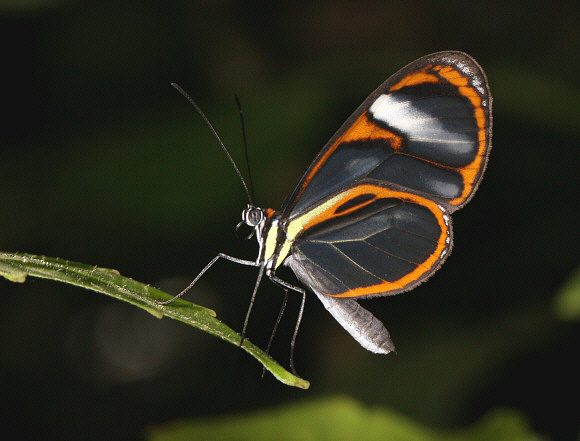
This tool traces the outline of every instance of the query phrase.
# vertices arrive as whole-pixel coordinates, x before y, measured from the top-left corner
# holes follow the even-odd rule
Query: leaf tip
[[[10,271],[8,272],[4,271],[0,271],[0,276],[2,276],[8,280],[12,282],[19,283],[24,283],[26,279],[27,275],[27,273],[22,271]]]

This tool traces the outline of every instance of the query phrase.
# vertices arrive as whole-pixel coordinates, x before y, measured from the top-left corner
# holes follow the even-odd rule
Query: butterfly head
[[[260,226],[260,224],[264,222],[265,216],[264,211],[260,208],[249,204],[246,209],[243,210],[242,215],[242,219],[245,224],[250,227],[255,229],[255,228]]]
[[[246,225],[252,229],[251,233],[245,238],[248,239],[255,235],[260,241],[261,232],[265,223],[266,215],[264,210],[251,204],[248,204],[247,208],[242,211],[242,219],[236,227],[236,230],[239,230],[241,226]]]

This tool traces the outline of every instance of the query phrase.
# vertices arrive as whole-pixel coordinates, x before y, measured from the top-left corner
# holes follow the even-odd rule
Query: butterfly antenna
[[[253,199],[254,194],[253,183],[250,167],[248,152],[248,149],[246,133],[242,107],[238,96],[235,94],[235,99],[238,109],[239,113],[242,132],[244,149],[247,169],[248,173],[249,191]]]
[[[209,120],[200,108],[190,95],[180,86],[175,83],[171,83],[172,87],[174,87],[180,94],[186,98],[195,109],[201,117],[212,133],[225,154],[235,170],[238,176],[242,183],[249,200],[250,205],[253,205],[253,200],[252,196],[244,179],[232,157],[221,139],[212,125]]]

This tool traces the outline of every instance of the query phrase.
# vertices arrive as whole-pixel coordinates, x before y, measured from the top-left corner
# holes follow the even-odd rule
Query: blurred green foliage
[[[534,441],[542,439],[530,430],[529,425],[522,416],[512,411],[498,410],[485,416],[471,428],[460,430],[445,430],[428,428],[394,412],[381,408],[366,408],[355,401],[344,397],[330,397],[282,406],[278,408],[259,411],[249,414],[190,421],[178,421],[165,426],[157,427],[150,430],[149,440],[154,441],[205,440],[235,441],[288,440],[300,441],[315,440],[349,441],[354,439],[362,441],[481,441],[486,440],[503,441]]]
[[[555,303],[554,303],[556,315],[563,320],[569,321],[576,320],[576,321],[580,319],[580,268],[576,268],[555,298]]]

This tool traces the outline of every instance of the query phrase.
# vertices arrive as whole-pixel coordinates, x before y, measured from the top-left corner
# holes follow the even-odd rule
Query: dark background
[[[367,405],[380,405],[437,428],[468,426],[496,407],[520,410],[535,431],[553,440],[578,439],[578,322],[563,322],[554,311],[554,297],[580,261],[578,215],[580,117],[580,20],[573,7],[542,2],[512,2],[483,6],[470,2],[295,2],[289,4],[224,1],[220,2],[16,1],[0,2],[2,97],[0,179],[0,249],[66,258],[118,270],[123,274],[176,294],[218,252],[254,259],[257,246],[237,239],[234,228],[247,201],[241,185],[210,134],[188,103],[168,85],[176,80],[196,98],[242,167],[242,138],[233,95],[239,94],[245,111],[251,163],[259,206],[277,208],[317,151],[369,93],[396,70],[424,54],[449,49],[467,51],[486,69],[494,99],[493,149],[485,178],[472,202],[454,215],[455,249],[445,265],[429,282],[407,294],[363,302],[389,327],[399,353],[383,357],[364,351],[309,295],[295,355],[297,370],[312,383],[309,391],[290,388],[261,373],[261,367],[248,354],[209,335],[170,320],[158,320],[140,310],[101,295],[57,283],[31,279],[20,286],[0,279],[2,302],[0,383],[6,434],[14,425],[23,439],[141,439],[146,427],[175,419],[241,413],[307,398],[338,394],[349,395]],[[254,269],[220,261],[188,296],[188,300],[216,309],[221,320],[240,331],[256,273]],[[283,293],[268,282],[261,288],[248,331],[251,340],[265,348]],[[272,351],[275,358],[288,367],[289,343],[299,301],[293,296]]]

